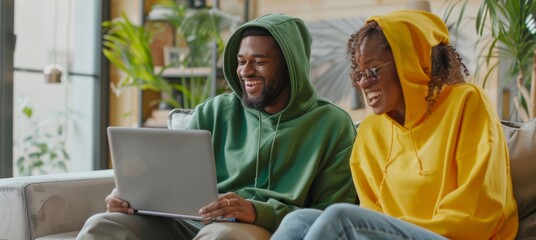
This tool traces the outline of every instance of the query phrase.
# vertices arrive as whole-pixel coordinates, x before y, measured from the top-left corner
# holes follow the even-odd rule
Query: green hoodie
[[[216,162],[218,189],[221,193],[234,192],[251,201],[255,205],[257,216],[255,224],[273,232],[288,212],[305,207],[323,209],[336,202],[356,202],[356,195],[349,168],[349,158],[356,132],[351,119],[347,113],[327,100],[317,95],[309,79],[310,66],[309,61],[312,38],[302,20],[281,14],[270,14],[241,25],[232,35],[224,51],[224,74],[233,92],[211,98],[197,107],[188,128],[211,130]],[[241,104],[242,89],[237,73],[237,55],[243,30],[251,26],[257,26],[269,30],[279,44],[286,59],[290,75],[291,97],[288,106],[280,112],[272,115],[266,112],[246,107]]]

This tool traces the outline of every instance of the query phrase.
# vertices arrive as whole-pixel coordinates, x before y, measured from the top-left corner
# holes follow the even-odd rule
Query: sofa
[[[0,179],[0,239],[74,239],[88,217],[96,213],[105,211],[104,197],[114,189],[113,170],[100,170],[80,173],[72,173]],[[536,118],[524,124],[503,121],[503,127],[507,140],[510,153],[512,177],[514,188],[514,193],[517,201],[520,221],[518,239],[536,239]],[[177,110],[171,112],[168,122],[168,128],[180,128],[188,120],[187,111]]]

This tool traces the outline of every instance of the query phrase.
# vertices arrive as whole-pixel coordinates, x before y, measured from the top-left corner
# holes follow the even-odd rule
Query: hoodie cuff
[[[253,200],[249,200],[253,205],[255,209],[256,213],[256,219],[254,223],[256,225],[262,227],[266,229],[270,232],[273,233],[277,227],[277,225],[280,223],[275,219],[275,215],[273,207],[270,203],[266,202],[262,202]]]

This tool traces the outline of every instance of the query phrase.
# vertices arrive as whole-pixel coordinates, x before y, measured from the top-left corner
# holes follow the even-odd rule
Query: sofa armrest
[[[106,210],[104,199],[114,188],[113,170],[100,170],[98,171],[58,174],[40,176],[20,177],[0,179],[0,239],[33,239],[44,236],[66,232],[79,231],[89,216]]]

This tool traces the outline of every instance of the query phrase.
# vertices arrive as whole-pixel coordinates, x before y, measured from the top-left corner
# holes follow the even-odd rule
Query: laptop
[[[116,127],[108,127],[108,136],[116,187],[120,198],[128,202],[137,214],[141,214],[188,219],[200,221],[206,220],[201,217],[198,212],[200,208],[217,200],[218,195],[215,164],[210,132],[205,130],[198,130]],[[234,221],[234,219],[212,219],[220,221]]]

